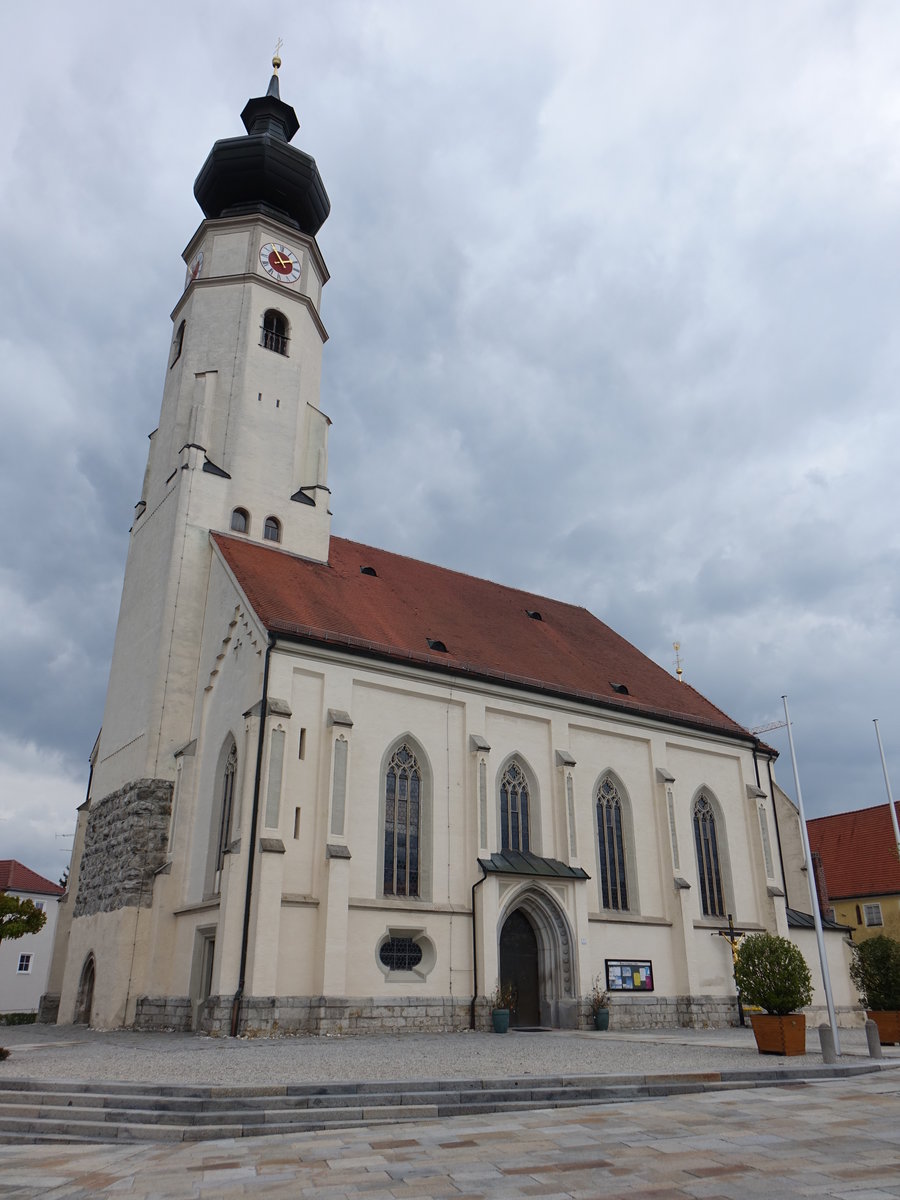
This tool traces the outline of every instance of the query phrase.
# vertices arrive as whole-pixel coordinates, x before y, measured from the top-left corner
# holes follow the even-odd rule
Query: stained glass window
[[[720,867],[717,833],[715,816],[708,797],[701,793],[694,806],[694,834],[700,887],[702,911],[705,916],[725,917],[725,907]]]
[[[423,955],[421,947],[410,937],[389,937],[381,946],[379,952],[380,960],[385,967],[393,971],[409,971],[415,969],[421,962]]]
[[[408,745],[403,744],[393,754],[386,770],[385,788],[384,865],[383,885],[385,895],[419,896],[419,850],[422,776],[416,757]]]
[[[501,850],[529,851],[529,796],[527,779],[521,767],[514,760],[507,767],[501,780],[500,789]]]
[[[628,910],[628,901],[621,797],[611,778],[607,776],[601,780],[598,788],[596,804],[599,846],[601,903],[603,908],[617,910]]]

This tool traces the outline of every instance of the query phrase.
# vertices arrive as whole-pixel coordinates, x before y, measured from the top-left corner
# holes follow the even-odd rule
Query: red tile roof
[[[62,895],[64,891],[62,887],[31,870],[16,860],[0,860],[0,892],[10,891],[30,893],[35,894]]]
[[[748,738],[752,736],[690,686],[679,682],[585,609],[332,536],[328,564],[316,563],[271,547],[221,534],[211,535],[259,619],[269,631],[307,642],[332,644],[363,655],[414,664],[424,668],[582,700],[608,708],[657,716],[670,721]],[[447,653],[429,645],[429,639],[445,644]],[[377,575],[361,574],[361,567],[372,567]],[[528,611],[541,613],[541,621],[528,617]],[[628,694],[615,691],[613,685],[625,685]]]
[[[807,826],[811,850],[820,854],[830,901],[834,900],[895,893],[900,893],[900,865],[887,802],[877,806],[809,820]],[[895,809],[900,820],[900,802],[895,802]]]

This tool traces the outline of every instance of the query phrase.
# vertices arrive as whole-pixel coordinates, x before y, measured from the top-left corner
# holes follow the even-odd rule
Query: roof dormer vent
[[[526,610],[527,616],[533,620],[539,621],[543,620],[542,616],[540,612],[536,610]]]
[[[619,694],[628,695],[629,691],[628,687],[622,683],[614,683],[610,681],[610,685],[613,691]]]
[[[368,565],[364,565],[360,567],[360,574],[370,576],[377,577],[377,572],[375,568]]]
[[[432,650],[441,653],[448,653],[446,645],[443,641],[437,639],[427,638],[428,647]]]

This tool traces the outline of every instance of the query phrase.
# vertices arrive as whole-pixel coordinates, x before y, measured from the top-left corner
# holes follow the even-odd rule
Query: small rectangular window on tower
[[[298,749],[298,758],[303,761],[305,757],[306,732],[305,728],[301,728],[299,736]]]
[[[293,830],[293,837],[295,840],[299,840],[300,834],[301,812],[301,807],[295,807]]]
[[[31,973],[32,956],[29,952],[25,954],[20,954],[18,962],[18,973]]]

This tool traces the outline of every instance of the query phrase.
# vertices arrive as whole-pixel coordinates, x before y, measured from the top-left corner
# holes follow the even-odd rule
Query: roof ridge
[[[807,825],[821,821],[850,817],[865,813],[873,812],[880,809],[884,809],[888,807],[888,801],[886,800],[880,803],[856,809],[847,810],[838,813],[824,814],[820,816],[807,819]],[[895,809],[900,817],[900,800],[894,800]]]

